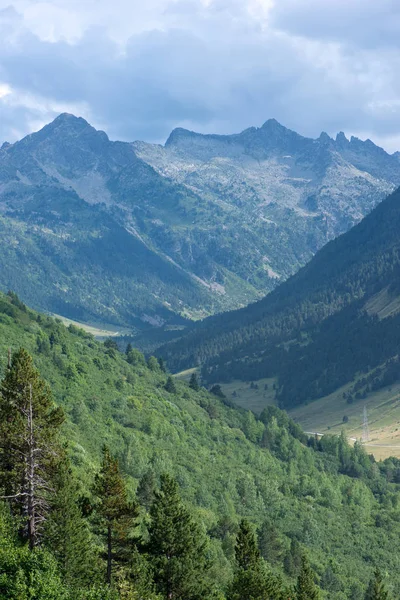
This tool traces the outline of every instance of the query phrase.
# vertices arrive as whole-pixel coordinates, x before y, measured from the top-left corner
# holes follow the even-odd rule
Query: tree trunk
[[[111,583],[112,573],[112,529],[110,524],[109,523],[107,530],[107,582],[110,586]]]
[[[28,430],[29,434],[28,451],[28,471],[27,476],[28,488],[27,505],[28,527],[28,537],[30,550],[32,549],[37,545],[35,510],[35,453],[34,451],[35,445],[33,423],[32,396],[32,385],[30,385],[29,409],[28,412]]]

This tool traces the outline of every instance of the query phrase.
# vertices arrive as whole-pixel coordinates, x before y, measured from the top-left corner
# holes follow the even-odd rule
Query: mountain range
[[[250,128],[237,135],[203,135],[180,129],[174,130],[164,146],[139,142],[114,142],[81,119],[64,113],[48,126],[14,144],[4,143],[0,151],[0,231],[2,235],[0,289],[14,289],[23,299],[36,308],[79,320],[124,325],[135,331],[164,325],[180,329],[191,320],[243,306],[265,295],[303,266],[326,242],[352,227],[400,183],[399,154],[390,155],[368,140],[364,142],[338,134],[335,140],[323,133],[317,140],[305,138],[270,119],[260,128]]]
[[[286,408],[327,395],[354,379],[355,375],[366,374],[356,391],[365,396],[371,390],[400,378],[399,360],[400,350],[400,241],[398,232],[400,227],[400,190],[396,190],[357,225],[322,248],[306,266],[262,300],[243,309],[207,319],[179,341],[158,350],[172,368],[179,369],[202,364],[204,380],[211,382],[221,382],[235,379],[250,380],[278,376],[277,397]]]

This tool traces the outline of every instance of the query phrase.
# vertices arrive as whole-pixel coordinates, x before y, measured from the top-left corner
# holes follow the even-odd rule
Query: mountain
[[[400,183],[400,166],[397,156],[391,156],[368,140],[364,142],[353,137],[348,141],[342,132],[334,140],[324,133],[316,140],[306,138],[288,129],[272,118],[260,128],[250,128],[237,135],[202,135],[179,128],[172,132],[164,147],[138,142],[134,144],[135,152],[159,173],[207,200],[217,229],[211,232],[207,256],[214,260],[215,250],[211,242],[218,240],[218,260],[262,292],[269,291],[307,262],[327,241],[349,229]],[[195,242],[199,235],[196,222],[190,234]],[[226,240],[229,230],[232,231],[230,244]]]
[[[288,407],[329,394],[361,373],[369,374],[356,391],[363,394],[373,387],[390,383],[389,379],[400,378],[398,359],[400,352],[400,241],[398,233],[400,226],[400,190],[396,190],[357,225],[348,232],[328,243],[304,268],[261,301],[243,309],[205,320],[191,333],[177,342],[158,350],[174,369],[202,364],[204,380],[221,382],[236,379],[252,380],[270,376],[278,376],[277,396],[283,406]]]
[[[379,464],[366,455],[361,445],[350,446],[344,437],[327,436],[319,441],[309,438],[279,409],[270,406],[259,418],[202,389],[196,391],[183,381],[175,380],[175,390],[166,385],[168,376],[154,359],[146,360],[134,349],[126,355],[117,351],[110,342],[98,343],[90,335],[72,325],[67,328],[58,320],[29,310],[13,293],[0,295],[0,376],[6,371],[8,348],[15,350],[22,346],[32,354],[36,366],[51,388],[56,403],[62,407],[67,417],[62,434],[67,441],[74,474],[79,480],[79,490],[86,509],[97,505],[90,493],[100,464],[102,444],[107,444],[123,471],[130,497],[134,497],[139,482],[156,485],[160,475],[167,472],[177,479],[186,505],[209,538],[208,555],[212,565],[208,575],[212,588],[217,587],[221,599],[232,578],[235,538],[238,524],[245,516],[257,527],[261,552],[268,562],[268,567],[281,576],[287,585],[294,584],[301,554],[306,551],[315,570],[320,585],[331,600],[362,598],[374,566],[388,573],[392,597],[400,597],[400,579],[397,562],[400,549],[399,499],[400,489],[400,462],[393,458]],[[22,575],[15,567],[15,550],[4,570],[5,554],[14,547],[9,543],[0,557],[3,571],[2,585],[16,572],[20,592]],[[91,526],[98,555],[103,546],[98,523],[89,519],[87,526]],[[139,516],[139,534],[149,525],[148,507],[142,506]],[[3,540],[7,513],[0,502],[0,536]],[[106,597],[93,593],[82,598]],[[48,598],[62,598],[53,592]],[[39,570],[44,560],[35,562]]]
[[[3,241],[0,251],[0,289],[13,289],[32,306],[82,321],[120,324],[135,331],[162,326],[175,330],[184,327],[189,319],[195,319],[248,304],[264,295],[306,263],[322,245],[357,222],[400,182],[399,156],[389,155],[369,141],[348,140],[341,134],[334,141],[324,134],[317,140],[306,139],[272,120],[259,129],[251,128],[239,134],[228,136],[200,135],[180,129],[173,131],[165,146],[110,141],[106,134],[91,127],[85,120],[64,113],[48,126],[14,144],[3,144],[0,150],[0,231]]]

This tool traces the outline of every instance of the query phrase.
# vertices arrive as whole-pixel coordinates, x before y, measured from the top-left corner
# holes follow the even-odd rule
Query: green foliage
[[[32,358],[23,348],[13,354],[12,359],[0,386],[0,486],[8,500],[13,513],[26,519],[24,526],[26,536],[32,547],[38,545],[43,524],[46,518],[50,501],[48,492],[57,473],[57,469],[63,455],[59,439],[59,431],[64,419],[63,410],[54,406],[50,390],[34,367]]]
[[[279,598],[282,592],[282,588],[279,581],[269,573],[267,572],[259,551],[257,545],[254,533],[248,521],[242,520],[238,531],[235,552],[236,567],[233,581],[228,594],[228,600],[265,600]]]
[[[283,545],[279,533],[277,529],[270,520],[265,520],[262,524],[258,532],[258,544],[261,555],[267,562],[273,565],[280,564],[283,553]]]
[[[209,586],[206,575],[209,566],[206,556],[206,544],[203,534],[182,502],[178,491],[178,487],[174,479],[168,475],[162,475],[160,492],[156,492],[156,496],[150,510],[149,540],[146,547],[153,570],[156,588],[165,600],[199,600],[211,597]]]
[[[30,550],[26,544],[21,544],[17,538],[16,527],[9,516],[1,505],[0,524],[0,598],[15,600],[72,600],[67,589],[63,583],[57,567],[57,563],[54,559],[46,550],[40,549]]]
[[[136,494],[138,500],[140,504],[146,508],[148,511],[154,500],[154,495],[156,488],[156,477],[154,471],[150,469],[144,473],[139,482]]]
[[[150,356],[147,361],[147,367],[151,370],[156,372],[160,370],[160,366],[158,360],[154,356]]]
[[[247,520],[243,519],[240,524],[235,549],[235,557],[238,568],[245,570],[254,568],[260,563],[260,553],[257,547],[255,536],[250,524]]]
[[[190,379],[189,386],[189,387],[195,391],[199,391],[200,387],[198,376],[196,372],[193,372]]]
[[[280,557],[274,562],[266,557],[274,571],[281,574],[285,586],[293,585],[299,573],[299,556],[306,551],[321,581],[333,600],[365,592],[371,575],[369,565],[372,560],[388,573],[393,597],[400,597],[397,556],[400,551],[399,499],[400,461],[393,459],[377,464],[357,445],[353,448],[341,437],[325,436],[319,440],[310,439],[278,408],[270,407],[259,417],[235,408],[202,388],[197,392],[175,378],[176,395],[165,391],[166,374],[148,369],[144,361],[131,366],[125,354],[116,351],[114,359],[107,354],[107,348],[79,328],[67,328],[52,318],[29,311],[21,311],[0,294],[0,368],[7,372],[7,347],[18,348],[21,344],[33,355],[35,365],[51,387],[56,402],[67,415],[61,432],[68,443],[73,475],[79,479],[79,505],[91,530],[89,538],[96,555],[93,564],[96,571],[100,560],[103,574],[106,568],[98,555],[104,551],[104,526],[99,527],[94,509],[97,504],[90,491],[102,460],[102,447],[105,442],[119,462],[129,498],[133,498],[145,474],[152,470],[156,486],[162,473],[170,472],[179,483],[184,505],[202,529],[209,532],[208,555],[211,565],[207,577],[222,595],[233,579],[235,538],[238,524],[246,516],[257,528],[262,553],[262,527],[266,520],[273,525],[282,547]],[[140,498],[143,506],[133,534],[147,542],[146,528],[153,484],[151,474]],[[114,583],[129,589],[136,585],[129,575],[130,558],[124,553],[122,564],[115,565]],[[89,593],[100,598],[104,576],[99,576],[91,588],[73,592],[74,599]],[[54,341],[49,355],[37,351],[37,337]],[[66,377],[66,367],[81,363],[86,369],[71,380]],[[123,389],[116,389],[115,381],[123,381]],[[58,577],[64,578],[61,561]]]
[[[79,501],[79,490],[77,482],[67,463],[65,463],[59,471],[55,480],[54,494],[51,511],[46,524],[44,537],[46,547],[50,550],[57,561],[60,573],[64,581],[71,588],[77,589],[89,586],[92,581],[99,578],[100,566],[92,535],[87,522],[83,517]]]
[[[365,596],[365,600],[388,600],[389,596],[384,584],[382,575],[379,569],[375,569],[373,578],[371,580],[369,585]]]
[[[165,390],[169,393],[172,394],[176,394],[177,392],[177,390],[175,382],[173,378],[174,377],[168,376],[165,386]]]
[[[320,600],[321,596],[319,591],[314,581],[315,576],[309,564],[308,560],[304,554],[302,560],[301,569],[298,578],[296,586],[296,600]]]
[[[107,552],[107,583],[111,585],[113,563],[126,560],[127,544],[129,548],[129,533],[133,525],[133,520],[137,515],[137,506],[128,502],[126,487],[119,469],[118,460],[112,457],[107,447],[104,447],[101,471],[95,477],[94,494],[100,499],[96,510],[103,528]]]

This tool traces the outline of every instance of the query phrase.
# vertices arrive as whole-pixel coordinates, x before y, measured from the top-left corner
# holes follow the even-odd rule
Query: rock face
[[[400,182],[400,163],[397,155],[389,155],[373,144],[339,134],[335,141],[323,133],[318,140],[305,138],[270,119],[260,128],[250,128],[239,134],[227,136],[201,135],[180,128],[173,131],[165,145],[111,142],[105,133],[94,129],[83,119],[64,114],[38,132],[12,145],[4,144],[0,150],[0,231],[2,236],[0,288],[16,290],[28,304],[74,318],[106,321],[141,327],[183,322],[182,316],[194,318],[244,305],[260,297],[297,270],[328,240],[351,228]]]

